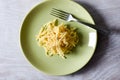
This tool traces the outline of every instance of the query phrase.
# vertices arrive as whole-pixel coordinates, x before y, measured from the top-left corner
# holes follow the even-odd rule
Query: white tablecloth
[[[19,31],[23,20],[25,16],[31,8],[42,1],[44,0],[0,0],[0,80],[120,80],[120,0],[74,0],[76,1],[84,6],[90,13],[94,18],[95,22],[99,25],[106,27],[111,30],[111,34],[107,36],[102,36],[104,35],[99,34],[97,48],[93,57],[90,61],[84,68],[73,74],[65,76],[52,76],[44,74],[40,72],[31,66],[28,62],[24,57],[22,51],[20,50],[19,37]]]

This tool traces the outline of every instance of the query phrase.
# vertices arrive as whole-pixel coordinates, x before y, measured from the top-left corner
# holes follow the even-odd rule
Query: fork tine
[[[51,11],[51,14],[54,14],[65,17],[68,16],[55,11]]]
[[[53,8],[54,9],[52,9],[50,14],[56,17],[60,18],[64,20],[66,20],[69,14],[63,11]]]
[[[53,11],[52,9],[51,14],[55,14],[59,16],[66,17],[67,17],[67,15],[60,13],[56,11]]]
[[[51,11],[52,14],[55,14],[66,18],[68,15],[67,14],[57,10],[53,9]]]
[[[59,15],[55,13],[53,13],[51,12],[50,14],[61,19],[66,20],[66,17]]]
[[[52,11],[60,14],[68,16],[67,15],[70,13],[64,12],[64,11],[53,8],[52,7]]]

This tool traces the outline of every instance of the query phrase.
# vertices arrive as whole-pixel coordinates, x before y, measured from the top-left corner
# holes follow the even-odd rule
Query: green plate
[[[88,63],[94,53],[96,47],[97,37],[97,31],[84,25],[80,24],[76,22],[67,22],[60,19],[58,19],[59,21],[69,25],[77,28],[80,37],[80,41],[77,47],[73,49],[71,53],[66,55],[67,57],[67,59],[63,59],[57,55],[53,56],[54,57],[49,57],[45,55],[45,52],[43,48],[38,46],[37,42],[35,38],[35,35],[38,34],[39,30],[40,30],[41,26],[48,22],[53,20],[57,18],[49,14],[52,8],[55,8],[63,10],[69,12],[73,14],[80,19],[90,23],[94,24],[94,22],[92,18],[89,14],[83,7],[76,3],[70,0],[47,0],[43,2],[34,7],[29,13],[26,17],[22,25],[21,31],[20,34],[20,39],[21,47],[23,51],[25,56],[31,64],[37,68],[39,70],[45,73],[52,75],[65,75],[70,74],[80,69]]]

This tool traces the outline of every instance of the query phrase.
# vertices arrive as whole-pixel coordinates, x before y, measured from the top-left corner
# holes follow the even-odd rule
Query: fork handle
[[[88,23],[76,20],[78,21],[76,22],[78,22],[84,25],[88,25],[87,26],[92,28],[96,30],[100,33],[106,35],[110,34],[109,33],[109,31],[103,28],[98,25],[95,25]]]

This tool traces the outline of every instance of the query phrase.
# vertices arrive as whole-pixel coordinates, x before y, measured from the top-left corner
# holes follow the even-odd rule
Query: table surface
[[[85,7],[90,13],[93,17],[96,23],[97,24],[102,26],[111,31],[111,33],[107,36],[100,34],[98,34],[98,41],[96,50],[94,55],[90,61],[85,67],[78,71],[72,74],[64,76],[52,76],[44,74],[41,72],[33,68],[24,57],[20,48],[19,41],[19,30],[21,26],[20,26],[23,20],[23,19],[30,9],[37,4],[43,1],[44,0],[0,0],[0,80],[120,80],[120,24],[120,0],[73,0]]]

